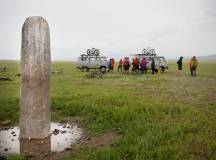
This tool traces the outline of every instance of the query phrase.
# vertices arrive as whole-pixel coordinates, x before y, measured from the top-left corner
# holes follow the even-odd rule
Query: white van
[[[108,70],[109,64],[109,60],[108,62],[107,57],[103,56],[96,56],[82,55],[78,57],[78,61],[77,68],[83,71],[89,71],[91,69],[99,69],[103,72],[106,72],[107,68]]]
[[[161,72],[164,72],[166,68],[167,70],[168,68],[168,63],[164,56],[156,56],[155,58],[155,62],[157,62],[158,68],[159,66],[161,68]]]
[[[155,60],[155,64],[156,68],[160,67],[162,73],[163,71],[164,73],[165,69],[168,69],[168,64],[166,59],[162,56],[158,56],[155,54],[153,55],[139,54],[134,55],[138,57],[140,61],[144,58],[146,59],[148,63],[147,64],[147,69],[151,69],[151,63],[153,58]]]

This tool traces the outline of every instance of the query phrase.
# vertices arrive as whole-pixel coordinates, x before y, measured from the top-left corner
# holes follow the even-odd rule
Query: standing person
[[[143,58],[140,64],[141,72],[143,73],[147,73],[147,62],[145,58]]]
[[[115,61],[114,57],[113,59],[112,57],[112,71],[114,69]]]
[[[124,57],[126,58],[123,60],[123,65],[124,71],[123,69],[123,74],[129,74],[130,62],[128,57]]]
[[[155,73],[155,61],[153,57],[151,64],[151,68],[153,76]]]
[[[191,61],[191,74],[192,76],[196,76],[196,70],[198,65],[198,61],[194,55]]]
[[[177,62],[178,68],[178,72],[182,72],[182,63],[183,57],[181,56]]]
[[[109,62],[109,67],[108,72],[111,70],[113,70],[112,63],[112,59],[110,59]]]
[[[122,73],[122,68],[123,62],[121,58],[118,65],[118,73],[120,69]]]
[[[139,62],[140,64],[138,57],[135,57],[134,62],[134,70],[136,73],[139,69]]]
[[[126,66],[125,68],[126,64],[126,56],[123,61],[123,74],[126,74]]]

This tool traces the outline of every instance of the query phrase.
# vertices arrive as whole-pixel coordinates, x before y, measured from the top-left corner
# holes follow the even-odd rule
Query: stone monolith
[[[50,48],[50,34],[49,27],[47,22],[44,18],[40,17],[28,17],[23,24],[22,33],[21,58],[21,93],[20,116],[20,138],[37,139],[42,139],[48,137],[50,133],[50,67],[51,63]]]

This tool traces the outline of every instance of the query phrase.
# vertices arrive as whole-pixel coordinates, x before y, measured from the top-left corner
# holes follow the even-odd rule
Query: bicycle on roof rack
[[[142,52],[142,54],[147,55],[156,55],[155,50],[156,49],[151,49],[149,46],[147,49],[143,49]]]
[[[88,49],[87,51],[87,55],[90,56],[99,56],[100,54],[100,50],[95,48],[91,48],[93,49]]]
[[[142,50],[142,52],[138,54],[134,54],[132,55],[137,56],[141,61],[144,58],[148,61],[147,65],[147,69],[151,69],[151,63],[153,59],[155,60],[156,68],[160,67],[162,73],[163,71],[164,73],[165,69],[168,69],[168,65],[167,61],[164,56],[158,56],[156,53],[155,49],[153,49],[149,47],[147,48]]]
[[[100,55],[100,51],[99,49],[91,48],[93,49],[88,49],[86,54],[81,54],[78,58],[77,68],[83,71],[89,71],[91,69],[96,69],[94,70],[98,69],[102,72],[105,73],[109,66],[109,62],[106,56],[102,56]]]

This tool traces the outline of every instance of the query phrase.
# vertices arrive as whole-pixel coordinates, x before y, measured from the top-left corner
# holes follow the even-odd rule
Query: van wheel
[[[160,68],[161,69],[161,73],[164,73],[165,69],[162,65]]]
[[[82,68],[83,73],[84,72],[88,72],[89,70],[89,68],[85,66],[83,67]]]
[[[105,73],[106,72],[106,68],[107,67],[103,66],[101,67],[100,68],[101,72]]]

